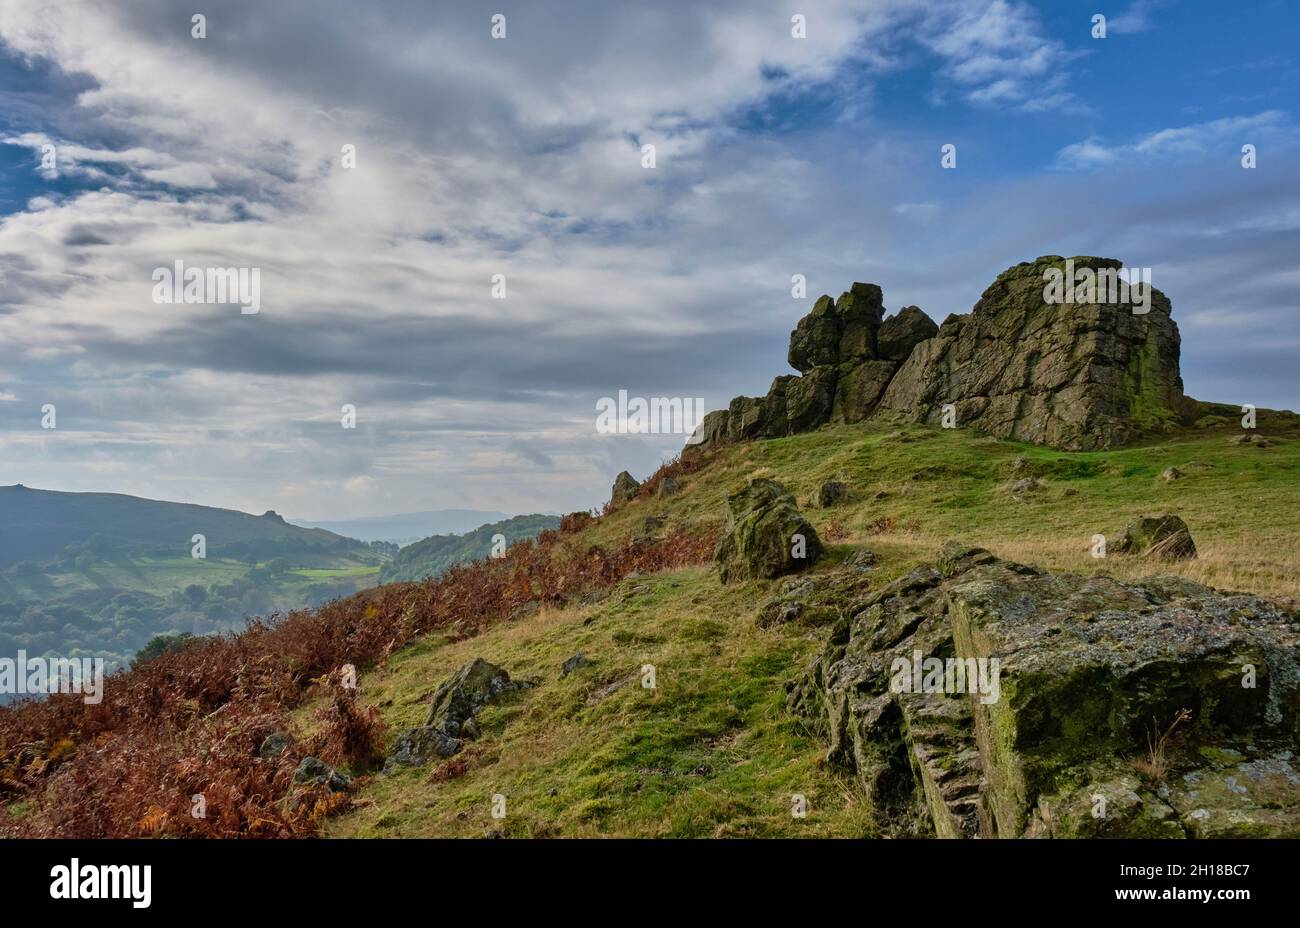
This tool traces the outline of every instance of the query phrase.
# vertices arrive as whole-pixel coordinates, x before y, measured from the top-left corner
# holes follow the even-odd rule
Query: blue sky
[[[1115,4],[997,0],[760,1],[613,10],[605,2],[436,9],[426,3],[228,3],[210,15],[205,40],[191,37],[191,8],[168,0],[47,8],[0,0],[0,483],[115,491],[323,519],[451,507],[562,511],[600,504],[618,469],[644,475],[681,446],[681,436],[596,435],[595,402],[624,388],[634,395],[700,397],[716,408],[738,393],[760,394],[785,367],[786,336],[819,292],[841,293],[856,279],[881,284],[889,311],[914,302],[936,319],[968,310],[1000,270],[1041,254],[1101,254],[1151,268],[1182,330],[1184,384],[1198,398],[1297,408],[1293,358],[1300,347],[1300,203],[1295,4],[1128,0]],[[263,311],[253,317],[228,306],[154,304],[150,272],[178,261],[261,268]],[[39,169],[43,144],[57,149],[58,175]],[[58,430],[39,429],[42,404],[57,405]],[[940,169],[940,145],[957,145],[958,169]],[[507,38],[491,39],[489,14],[507,14]],[[790,299],[791,274],[808,277],[808,299]],[[357,406],[357,429],[339,428],[341,404]],[[508,299],[490,299],[491,275],[507,276]],[[807,39],[790,36],[791,12],[807,16]],[[656,169],[641,168],[639,145],[657,145]],[[1240,167],[1244,143],[1258,146],[1258,168]],[[1107,38],[1091,38],[1093,13],[1107,15]],[[339,151],[355,144],[357,168],[343,169]]]

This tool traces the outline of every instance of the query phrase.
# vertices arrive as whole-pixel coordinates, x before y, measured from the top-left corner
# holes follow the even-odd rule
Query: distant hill
[[[505,537],[507,546],[519,540],[536,536],[546,529],[557,528],[561,520],[558,516],[535,514],[523,515],[481,526],[473,531],[463,535],[436,535],[402,548],[394,559],[382,569],[379,582],[385,583],[439,576],[451,566],[484,559],[491,554],[493,536],[499,534]]]
[[[293,524],[305,527],[323,529],[363,541],[383,541],[406,544],[435,535],[463,534],[487,523],[508,519],[509,515],[503,512],[459,509],[447,509],[347,520],[322,521],[318,522],[296,519],[290,520]]]
[[[234,556],[260,553],[257,549],[270,541],[277,556],[289,549],[332,548],[351,541],[330,531],[289,524],[271,510],[261,516],[220,508],[147,499],[122,494],[64,492],[29,488],[19,485],[0,487],[0,570],[24,560],[42,562],[61,554],[69,545],[86,545],[107,550],[144,547],[188,553],[194,533],[204,534],[210,553],[226,552]]]

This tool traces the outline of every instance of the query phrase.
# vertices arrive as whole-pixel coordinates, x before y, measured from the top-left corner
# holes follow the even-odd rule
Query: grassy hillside
[[[326,833],[337,836],[626,835],[872,835],[872,818],[855,784],[821,762],[825,747],[784,711],[785,684],[820,647],[828,630],[791,625],[760,630],[753,615],[776,584],[762,581],[724,590],[709,566],[625,579],[603,603],[543,611],[462,641],[431,635],[362,676],[363,699],[377,708],[393,733],[422,722],[432,688],[473,657],[483,657],[538,685],[482,712],[482,737],[449,761],[365,781],[358,808],[331,821]],[[1058,569],[1135,576],[1159,570],[1220,587],[1254,591],[1286,600],[1300,596],[1300,433],[1291,417],[1263,417],[1259,429],[1276,443],[1264,448],[1229,441],[1241,430],[1219,426],[1170,436],[1158,445],[1074,454],[980,437],[975,433],[883,425],[853,426],[723,449],[707,468],[682,478],[683,493],[663,501],[646,495],[587,528],[582,541],[607,545],[639,533],[646,515],[662,516],[670,527],[718,523],[728,489],[749,477],[768,474],[785,483],[805,505],[823,479],[844,480],[853,498],[832,509],[803,508],[831,549],[817,570],[829,570],[865,546],[881,556],[870,583],[878,588],[933,555],[946,539],[957,537],[988,546],[1000,555]],[[1188,522],[1202,554],[1195,562],[1159,565],[1090,555],[1094,533],[1116,540],[1132,515],[1157,511],[1177,512]],[[560,675],[561,663],[578,651],[591,662],[568,676]],[[658,690],[642,689],[637,675],[644,664],[655,665]],[[507,817],[499,821],[490,815],[492,795],[507,796]],[[791,795],[807,797],[807,818],[791,816]],[[312,730],[310,705],[296,716],[304,736]],[[1042,487],[1014,492],[1013,484],[1036,476]],[[1167,482],[1159,475],[1175,466],[1186,476]]]
[[[702,462],[670,466],[682,490],[660,499],[652,478],[633,501],[583,525],[580,519],[494,559],[454,568],[438,580],[382,586],[227,641],[202,643],[159,658],[116,679],[93,717],[73,697],[0,713],[0,770],[13,792],[0,808],[0,834],[509,835],[874,835],[879,830],[857,781],[823,759],[826,747],[785,710],[786,685],[823,646],[830,629],[817,624],[758,628],[754,615],[784,580],[722,587],[708,556],[731,489],[755,475],[773,476],[792,490],[828,547],[815,573],[840,571],[865,548],[879,557],[862,578],[875,590],[927,560],[951,537],[983,545],[1000,555],[1054,569],[1128,577],[1160,572],[1293,602],[1300,593],[1300,430],[1295,417],[1261,413],[1259,430],[1269,443],[1237,443],[1235,420],[1165,435],[1159,443],[1105,452],[1066,453],[954,431],[877,422],[710,450]],[[385,754],[400,731],[421,722],[437,685],[475,656],[535,684],[482,711],[479,736],[451,759],[383,776],[342,748],[367,731]],[[1185,518],[1202,555],[1192,562],[1163,562],[1091,557],[1093,535],[1116,539],[1133,516],[1167,510]],[[291,780],[299,760],[310,753],[341,765],[359,778],[349,794],[303,793]],[[849,499],[824,510],[808,502],[827,478],[848,484]],[[274,730],[293,734],[292,749],[270,761],[257,760],[258,746]],[[58,758],[31,764],[13,747],[38,739],[60,746]],[[330,674],[347,662],[358,667],[359,690],[342,697]],[[189,795],[209,791],[209,821],[189,817]],[[566,676],[560,667],[579,651],[588,661]],[[492,796],[505,796],[506,818],[491,817]],[[795,794],[807,799],[807,817],[790,814]],[[656,688],[640,685],[647,664],[655,668]],[[1161,479],[1172,466],[1183,476]]]
[[[507,546],[521,540],[534,537],[544,530],[557,528],[561,520],[555,516],[535,514],[523,515],[484,525],[462,535],[435,535],[402,548],[390,563],[383,568],[379,580],[383,583],[438,577],[453,565],[468,563],[488,557],[492,553],[494,536],[503,536]]]

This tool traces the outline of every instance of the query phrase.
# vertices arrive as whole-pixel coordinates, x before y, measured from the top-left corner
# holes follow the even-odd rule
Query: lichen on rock
[[[829,741],[828,758],[856,771],[885,833],[954,836],[1192,836],[1234,834],[1300,837],[1300,784],[1291,755],[1300,731],[1300,617],[1258,597],[1218,592],[1179,578],[1150,578],[1137,582],[1053,573],[1001,560],[982,549],[950,543],[937,559],[872,595],[833,630],[826,646],[791,688],[786,704]],[[897,660],[992,661],[998,659],[996,693],[898,687]],[[1155,782],[1141,774],[1151,732],[1186,708],[1192,719],[1168,749],[1166,781]]]

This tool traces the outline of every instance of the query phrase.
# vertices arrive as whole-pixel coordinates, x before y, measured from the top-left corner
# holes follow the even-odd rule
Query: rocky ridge
[[[885,320],[882,291],[876,284],[856,283],[836,300],[824,294],[791,333],[788,362],[800,374],[777,376],[764,397],[735,397],[726,409],[707,414],[695,436],[698,445],[778,437],[812,430],[828,423],[856,423],[883,412],[936,426],[944,424],[946,412],[954,425],[1070,451],[1116,447],[1146,432],[1168,428],[1191,414],[1179,372],[1179,336],[1167,297],[1152,287],[1143,308],[1109,300],[1102,288],[1082,296],[1090,302],[1048,303],[1044,294],[1049,274],[1069,268],[1101,279],[1120,270],[1121,262],[1107,258],[1046,256],[1007,269],[987,288],[969,315],[949,315],[940,327],[914,305]]]

